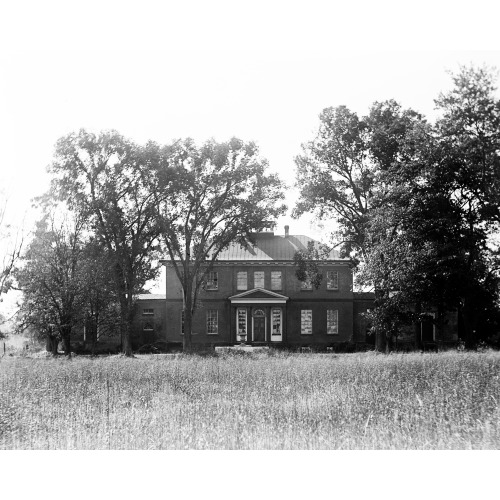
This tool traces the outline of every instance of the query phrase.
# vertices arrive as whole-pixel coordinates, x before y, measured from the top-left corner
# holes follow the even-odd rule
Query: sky
[[[5,2],[0,35],[0,189],[8,197],[7,220],[28,232],[39,215],[29,201],[47,190],[50,181],[47,171],[57,139],[81,128],[97,132],[111,128],[140,143],[152,140],[164,144],[179,138],[192,137],[200,144],[211,137],[222,142],[234,136],[257,142],[271,169],[287,183],[286,198],[290,213],[278,220],[275,232],[282,235],[287,223],[291,234],[305,234],[325,241],[333,228],[330,220],[318,225],[308,214],[295,221],[290,214],[299,194],[294,184],[294,157],[301,153],[301,144],[312,139],[318,129],[320,112],[326,107],[344,105],[363,116],[374,102],[393,99],[426,115],[431,120],[435,119],[434,99],[452,85],[449,72],[470,64],[500,67],[500,43],[496,43],[493,3],[479,1],[477,11],[471,13],[467,3],[454,2],[454,16],[439,3],[402,6],[396,2],[357,2],[350,7],[337,2],[148,2],[73,2]],[[164,283],[160,280],[151,291],[161,291]]]
[[[319,123],[318,116],[324,107],[344,105],[363,116],[373,102],[392,98],[426,115],[431,120],[435,119],[434,99],[452,85],[447,70],[456,71],[461,64],[500,66],[497,2],[488,0],[464,1],[348,1],[191,1],[112,0],[60,1],[0,1],[0,189],[9,196],[8,220],[29,230],[38,213],[30,209],[30,200],[47,189],[49,180],[45,170],[51,160],[56,139],[81,128],[97,131],[111,128],[140,143],[151,139],[164,144],[177,138],[192,137],[200,143],[207,139],[226,140],[233,136],[256,141],[270,165],[288,184],[287,201],[291,209],[298,196],[294,184],[294,157],[301,152],[301,144],[313,138]],[[295,221],[288,216],[278,221],[277,233],[283,233],[283,224],[289,224],[291,233],[323,238],[328,232],[328,222],[323,229],[306,217]],[[477,493],[482,482],[469,486],[457,481],[446,484],[447,490],[455,485],[454,495]],[[365,482],[371,499],[382,475]],[[412,471],[411,461],[391,462],[393,472],[400,466]],[[384,498],[391,498],[391,490],[384,489]],[[245,490],[239,487],[238,496],[245,497]],[[367,461],[365,473],[372,469]]]

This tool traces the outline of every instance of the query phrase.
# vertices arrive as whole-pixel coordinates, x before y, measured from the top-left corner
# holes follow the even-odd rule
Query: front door
[[[262,309],[258,309],[254,312],[253,319],[253,342],[265,342],[265,314]]]

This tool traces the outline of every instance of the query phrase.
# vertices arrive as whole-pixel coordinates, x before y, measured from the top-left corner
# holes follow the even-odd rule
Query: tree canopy
[[[157,276],[158,269],[151,264],[157,258],[159,227],[155,202],[155,193],[151,192],[147,166],[152,160],[157,149],[153,144],[142,148],[114,131],[103,132],[98,135],[81,130],[61,138],[56,145],[55,158],[49,169],[53,176],[52,193],[60,199],[65,200],[69,207],[87,222],[87,227],[95,236],[96,240],[106,248],[113,272],[115,291],[120,305],[122,348],[126,355],[131,355],[130,333],[134,312],[134,296],[141,291],[146,283]]]
[[[381,338],[392,338],[403,325],[418,321],[427,310],[436,310],[438,329],[446,311],[458,311],[461,338],[470,345],[494,325],[498,329],[498,254],[494,236],[498,234],[499,208],[500,102],[496,99],[493,73],[486,68],[463,68],[453,77],[454,87],[450,92],[440,95],[436,102],[442,116],[432,126],[417,112],[403,109],[395,102],[375,103],[368,115],[361,120],[345,107],[329,108],[320,115],[320,128],[317,138],[304,146],[304,155],[297,158],[297,183],[301,188],[301,197],[295,211],[296,215],[311,209],[319,218],[331,218],[337,223],[344,254],[353,257],[354,264],[359,265],[358,285],[374,288],[376,307],[371,316],[373,328]]]
[[[285,212],[286,208],[283,204],[283,185],[276,175],[267,173],[268,162],[260,156],[257,145],[234,138],[227,142],[220,143],[210,140],[198,148],[191,139],[177,141],[163,149],[163,158],[156,171],[156,201],[161,229],[162,243],[183,289],[184,309],[184,350],[191,350],[191,333],[192,316],[197,306],[198,294],[220,253],[232,242],[246,243],[252,240],[252,232],[270,226],[277,217]]]

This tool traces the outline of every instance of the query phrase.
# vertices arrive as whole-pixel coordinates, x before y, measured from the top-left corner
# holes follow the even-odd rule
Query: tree
[[[155,199],[155,193],[151,192],[147,166],[148,162],[155,161],[153,157],[159,150],[153,143],[146,147],[140,147],[113,131],[103,132],[98,135],[82,130],[62,138],[57,142],[54,161],[48,170],[53,174],[52,189],[54,194],[67,202],[69,207],[87,222],[88,229],[95,235],[96,240],[106,248],[113,272],[113,282],[120,307],[122,350],[127,357],[132,354],[130,339],[131,327],[135,312],[134,296],[141,291],[146,283],[157,276],[158,269],[151,265],[157,256],[159,229]]]
[[[0,265],[0,301],[2,294],[7,293],[12,286],[12,281],[13,273],[16,263],[19,259],[21,254],[24,242],[24,237],[21,231],[12,232],[12,225],[6,223],[6,215],[8,202],[7,197],[0,198],[0,243],[1,255],[2,261]]]
[[[491,238],[498,230],[499,213],[498,208],[500,107],[493,95],[492,75],[483,69],[463,68],[453,78],[455,86],[448,94],[440,96],[437,103],[444,114],[424,140],[416,142],[415,153],[393,164],[388,170],[391,182],[384,204],[379,204],[370,216],[367,232],[376,243],[369,252],[360,281],[366,284],[383,283],[387,293],[381,296],[372,314],[373,328],[384,330],[390,335],[395,335],[402,324],[422,319],[423,310],[432,308],[437,311],[436,325],[439,330],[446,312],[459,311],[459,333],[469,347],[498,327],[498,276],[495,255],[490,244]]]
[[[350,257],[357,264],[363,257],[365,250],[365,228],[374,186],[374,171],[368,155],[368,125],[345,106],[334,108],[325,108],[321,114],[319,130],[315,139],[303,145],[303,155],[296,156],[296,184],[300,189],[300,198],[293,212],[294,217],[298,217],[306,212],[313,212],[318,219],[332,218],[337,224],[340,232],[334,236],[341,239],[341,255]]]
[[[183,289],[184,311],[184,350],[189,352],[191,348],[192,318],[198,304],[198,294],[220,253],[231,243],[237,241],[244,245],[253,240],[251,232],[274,225],[271,221],[285,212],[286,207],[279,202],[283,199],[283,186],[276,175],[267,174],[267,161],[260,157],[257,145],[234,138],[227,142],[220,143],[210,140],[198,148],[191,139],[178,141],[163,149],[163,159],[156,164],[156,205],[158,209],[158,218],[161,223],[162,243]]]
[[[404,110],[393,100],[373,105],[368,116],[361,119],[344,106],[325,109],[320,116],[320,127],[316,138],[303,146],[304,154],[296,158],[297,170],[297,185],[300,189],[300,198],[294,210],[294,216],[298,216],[307,211],[311,211],[320,219],[331,218],[339,229],[332,237],[338,239],[342,256],[350,257],[355,268],[363,267],[370,253],[379,243],[381,236],[370,229],[370,221],[379,208],[387,206],[389,197],[395,184],[394,171],[404,164],[406,169],[415,168],[421,147],[429,133],[429,126],[420,114],[412,110]],[[378,279],[370,283],[375,290],[376,304],[380,303],[390,293],[385,279]],[[320,277],[310,265],[316,257],[310,252],[303,256],[298,256],[298,261],[309,262],[305,269],[312,281],[316,281]],[[386,334],[378,330],[377,343],[379,349],[384,349]]]
[[[462,287],[459,311],[462,319],[463,333],[467,346],[472,347],[477,333],[477,319],[482,316],[483,307],[477,300],[489,288],[495,290],[494,282],[498,282],[498,245],[494,245],[494,238],[498,233],[500,221],[500,100],[495,97],[497,73],[485,67],[479,68],[472,67],[462,67],[452,78],[454,86],[448,93],[440,95],[435,104],[443,114],[436,124],[436,132],[439,137],[439,149],[441,160],[436,170],[441,189],[446,189],[450,200],[460,213],[461,221],[462,249],[464,260],[464,273],[469,279],[468,286]],[[489,292],[490,300],[495,300]]]
[[[33,239],[29,245],[23,258],[23,264],[16,272],[16,278],[24,296],[20,314],[21,329],[32,328],[41,336],[46,338],[48,349],[57,355],[57,343],[62,339],[64,352],[67,356],[71,355],[70,339],[72,330],[82,319],[82,299],[84,277],[81,270],[82,242],[81,238],[82,222],[76,219],[72,224],[67,220],[57,224],[52,216],[47,216],[38,223]]]
[[[120,316],[117,308],[118,301],[113,284],[113,261],[106,248],[92,237],[85,242],[81,258],[81,266],[83,278],[82,301],[82,307],[85,314],[84,325],[86,337],[90,344],[92,354],[95,354],[95,348],[100,335],[112,336],[120,329]]]

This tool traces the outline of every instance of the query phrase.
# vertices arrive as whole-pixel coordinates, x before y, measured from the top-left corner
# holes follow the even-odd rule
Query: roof
[[[307,250],[308,243],[312,241],[317,248],[321,244],[312,238],[302,235],[288,235],[290,236],[278,235],[271,232],[267,233],[259,233],[254,236],[256,244],[244,247],[237,243],[231,244],[228,248],[221,252],[217,260],[220,261],[293,261],[295,252],[299,250]],[[331,260],[342,260],[338,251],[332,250],[327,257]]]
[[[164,294],[151,294],[145,293],[147,294],[139,294],[136,296],[137,300],[164,300],[166,299],[166,295]]]

